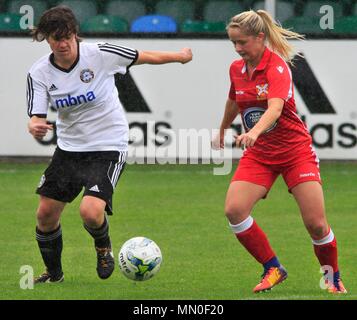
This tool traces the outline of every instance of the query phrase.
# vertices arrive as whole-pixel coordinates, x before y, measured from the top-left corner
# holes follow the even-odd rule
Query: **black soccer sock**
[[[62,273],[61,256],[63,245],[61,224],[55,230],[48,232],[43,232],[36,227],[36,239],[44,262],[47,268],[47,270],[51,276],[56,276]]]
[[[106,216],[101,227],[97,228],[92,228],[83,223],[84,227],[94,239],[95,241],[95,246],[99,248],[106,248],[111,246],[109,234],[109,226]]]

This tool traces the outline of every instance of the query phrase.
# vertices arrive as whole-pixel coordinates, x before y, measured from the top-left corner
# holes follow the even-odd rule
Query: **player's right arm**
[[[220,147],[223,148],[224,144],[224,131],[230,127],[232,123],[239,113],[239,109],[237,104],[235,100],[228,98],[225,105],[225,110],[223,118],[220,127],[220,134],[219,132],[220,140]]]
[[[225,107],[224,115],[221,123],[219,133],[212,142],[212,149],[224,149],[224,142],[225,130],[229,128],[234,120],[240,112],[239,107],[236,101],[236,93],[235,84],[233,80],[234,72],[234,62],[230,68],[229,75],[230,73],[230,80],[231,80],[229,92]]]
[[[32,116],[29,122],[28,123],[28,129],[31,135],[35,138],[40,140],[44,138],[47,133],[48,130],[52,130],[53,128],[52,124],[47,124],[47,122],[46,118],[42,118],[37,116]]]
[[[35,76],[30,72],[27,77],[27,107],[28,115],[30,119],[28,123],[28,131],[34,138],[38,139],[42,139],[46,134],[48,130],[52,130],[52,125],[48,124],[46,118],[49,104],[48,99],[46,86],[43,81],[40,80],[40,76],[35,74]]]
[[[224,142],[225,130],[229,128],[236,117],[239,113],[239,108],[235,100],[228,98],[225,105],[225,109],[223,118],[221,123],[219,132],[218,136],[213,139],[212,144],[212,148],[215,149],[220,149],[224,148]]]

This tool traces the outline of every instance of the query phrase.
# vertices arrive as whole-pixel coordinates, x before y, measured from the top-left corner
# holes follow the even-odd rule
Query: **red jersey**
[[[305,125],[297,115],[294,97],[294,91],[291,71],[285,61],[277,54],[266,48],[259,64],[254,71],[250,79],[247,72],[247,68],[243,59],[234,61],[231,65],[230,70],[231,87],[229,94],[229,98],[236,101],[239,107],[244,127],[246,132],[250,130],[259,120],[268,107],[268,99],[275,98],[280,98],[284,100],[284,104],[281,116],[271,127],[259,136],[253,147],[249,148],[244,152],[244,156],[250,156],[266,164],[282,164],[297,158],[302,153],[307,152],[311,152],[312,139]]]

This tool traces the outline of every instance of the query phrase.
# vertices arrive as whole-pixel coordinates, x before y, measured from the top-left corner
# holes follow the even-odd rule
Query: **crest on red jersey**
[[[254,127],[259,121],[262,116],[265,112],[267,108],[255,107],[251,107],[244,110],[242,116],[243,123],[246,130],[247,131],[248,131]],[[279,121],[275,121],[265,132],[265,133],[269,132],[275,128],[278,122]]]
[[[267,99],[268,91],[268,84],[266,83],[267,84],[256,85],[257,99],[259,100],[263,100]]]

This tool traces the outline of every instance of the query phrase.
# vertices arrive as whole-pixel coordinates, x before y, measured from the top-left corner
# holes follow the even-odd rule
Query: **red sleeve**
[[[233,71],[234,73],[233,68],[233,64],[235,63],[232,63],[229,70],[230,82],[231,82],[229,92],[229,96],[228,94],[229,99],[234,100],[235,102],[236,98],[236,92],[234,83],[232,75]]]
[[[229,93],[229,99],[234,100],[235,102],[236,98],[235,87],[233,82],[231,82]]]
[[[282,60],[281,63],[277,63],[271,66],[270,67],[267,72],[268,88],[268,99],[275,98],[280,98],[285,101],[291,98],[292,94],[293,85],[292,81],[291,72],[287,64]]]

